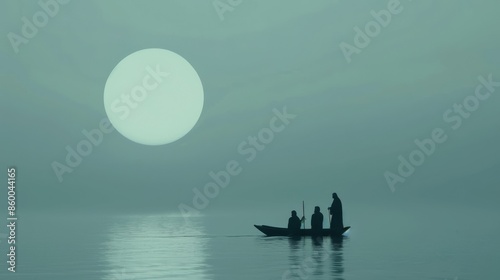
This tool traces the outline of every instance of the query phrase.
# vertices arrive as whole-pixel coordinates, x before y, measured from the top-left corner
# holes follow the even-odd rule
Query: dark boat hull
[[[310,229],[301,229],[297,232],[293,234],[286,228],[282,228],[263,225],[254,225],[255,227],[263,233],[268,236],[342,236],[346,231],[350,229],[350,227],[344,227],[343,231],[340,233],[335,234],[331,235],[330,229],[323,229],[322,231],[318,232],[314,232]]]

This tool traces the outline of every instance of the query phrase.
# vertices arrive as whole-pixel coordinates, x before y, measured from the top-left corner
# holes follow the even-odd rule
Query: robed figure
[[[330,226],[331,234],[335,235],[340,234],[343,232],[343,220],[342,203],[336,193],[332,194],[333,201],[329,210],[330,210],[331,219]]]

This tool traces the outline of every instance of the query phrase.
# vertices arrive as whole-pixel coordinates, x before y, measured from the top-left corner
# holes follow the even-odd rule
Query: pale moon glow
[[[185,136],[194,126],[200,117],[204,100],[203,86],[197,73],[190,63],[178,54],[164,49],[143,49],[127,56],[117,64],[108,77],[104,91],[104,105],[107,116],[117,131],[130,140],[144,145],[161,145],[171,143]]]

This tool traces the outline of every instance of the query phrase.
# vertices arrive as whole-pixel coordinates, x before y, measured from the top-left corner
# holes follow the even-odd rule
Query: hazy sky
[[[272,209],[277,203],[289,208],[305,200],[309,204],[329,205],[332,190],[348,203],[378,206],[383,204],[462,203],[495,207],[499,194],[500,86],[455,130],[458,113],[453,112],[456,121],[445,121],[443,114],[474,94],[480,76],[500,81],[499,3],[495,1],[400,1],[399,10],[370,42],[347,60],[340,46],[342,42],[355,46],[356,26],[364,30],[366,24],[374,20],[371,11],[387,10],[392,1],[382,0],[357,1],[245,0],[223,13],[217,11],[213,1],[76,1],[59,5],[59,10],[27,43],[19,44],[17,54],[7,34],[22,35],[23,16],[29,20],[42,9],[36,1],[9,0],[0,2],[0,57],[1,163],[4,170],[9,166],[17,166],[19,202],[23,211],[53,209],[61,211],[103,209],[114,211],[176,211],[180,203],[191,205],[195,187],[201,190],[211,179],[209,172],[223,170],[232,159],[243,169],[210,203],[206,210],[249,209]],[[119,61],[131,53],[145,48],[163,48],[180,54],[195,68],[203,83],[205,98],[200,121],[184,138],[164,146],[147,146],[134,143],[115,131],[105,135],[102,143],[59,183],[51,165],[55,160],[64,164],[67,145],[74,147],[85,138],[81,131],[95,129],[106,115],[103,102],[104,85],[109,74]],[[430,138],[434,128],[441,128],[448,138],[402,183],[397,184],[393,193],[383,175],[387,171],[397,174],[400,154],[407,159],[416,146],[415,139]],[[238,150],[239,144],[268,126],[276,111],[285,109],[296,117],[249,162]]]

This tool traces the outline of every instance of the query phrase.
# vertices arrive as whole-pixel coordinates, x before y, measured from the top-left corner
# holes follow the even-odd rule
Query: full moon
[[[114,68],[107,79],[104,90],[104,104],[106,113],[111,123],[119,133],[130,140],[145,145],[161,145],[171,143],[185,136],[196,124],[201,114],[204,101],[203,86],[197,73],[190,63],[178,54],[164,49],[143,49],[129,55],[120,61]]]

